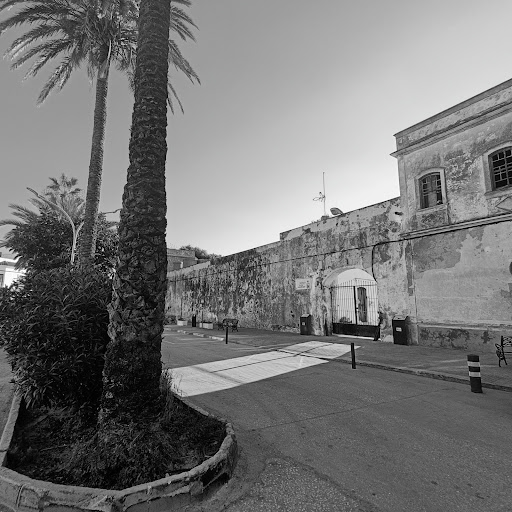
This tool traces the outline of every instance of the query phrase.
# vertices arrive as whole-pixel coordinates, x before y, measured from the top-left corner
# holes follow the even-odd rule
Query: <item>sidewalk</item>
[[[421,376],[469,384],[467,357],[470,352],[458,349],[438,348],[398,345],[356,337],[320,336],[312,336],[276,331],[269,331],[258,329],[240,328],[239,332],[228,332],[228,343],[244,344],[263,348],[274,347],[279,348],[312,340],[325,343],[349,344],[353,342],[357,348],[355,352],[357,365],[373,367]],[[479,354],[481,369],[482,387],[503,390],[512,392],[512,356],[507,367],[503,361],[501,367],[498,366],[498,360],[493,347],[492,351]],[[225,340],[225,331],[167,325],[164,330]],[[350,352],[335,360],[344,363],[351,364],[351,356]]]

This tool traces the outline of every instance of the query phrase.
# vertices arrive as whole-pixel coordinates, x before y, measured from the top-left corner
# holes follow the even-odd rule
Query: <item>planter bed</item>
[[[216,453],[194,468],[184,472],[121,490],[113,490],[56,484],[31,478],[6,467],[8,463],[8,451],[12,441],[22,402],[15,394],[7,423],[0,441],[0,510],[22,512],[52,510],[65,510],[69,512],[91,511],[114,512],[128,511],[137,512],[155,512],[165,510],[176,510],[194,501],[203,499],[206,494],[212,492],[230,478],[236,464],[237,456],[237,445],[235,435],[231,424],[224,422],[225,436],[220,447]],[[186,405],[202,415],[211,416],[206,412],[184,401]]]

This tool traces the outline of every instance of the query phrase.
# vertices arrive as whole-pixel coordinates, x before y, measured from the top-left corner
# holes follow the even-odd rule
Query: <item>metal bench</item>
[[[224,329],[227,327],[231,327],[232,332],[236,330],[238,333],[238,319],[230,318],[224,318],[222,321],[217,323],[217,329],[220,330]]]
[[[499,361],[499,366],[501,366],[501,361],[504,360],[507,366],[508,364],[506,360],[505,354],[512,354],[512,336],[501,336],[501,340],[500,344],[495,344],[496,349],[496,353],[498,357]]]

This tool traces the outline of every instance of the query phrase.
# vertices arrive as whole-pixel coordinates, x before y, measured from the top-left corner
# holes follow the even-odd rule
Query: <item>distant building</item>
[[[197,264],[198,260],[195,255],[195,250],[189,250],[173,249],[167,248],[168,267],[168,271],[178,270],[184,268]]]
[[[25,273],[22,269],[16,269],[15,266],[17,261],[18,260],[6,257],[3,257],[0,251],[0,286],[9,286],[22,275]]]

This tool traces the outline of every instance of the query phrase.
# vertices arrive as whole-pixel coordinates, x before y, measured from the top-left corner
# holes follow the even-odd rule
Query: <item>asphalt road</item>
[[[233,422],[242,451],[235,476],[216,496],[195,509],[213,512],[301,511],[478,512],[511,512],[512,506],[512,395],[503,391],[485,390],[483,394],[470,393],[469,386],[363,367],[354,370],[348,365],[269,349],[230,344],[193,336],[167,333],[162,346],[163,362],[176,375],[176,384],[190,401]]]

